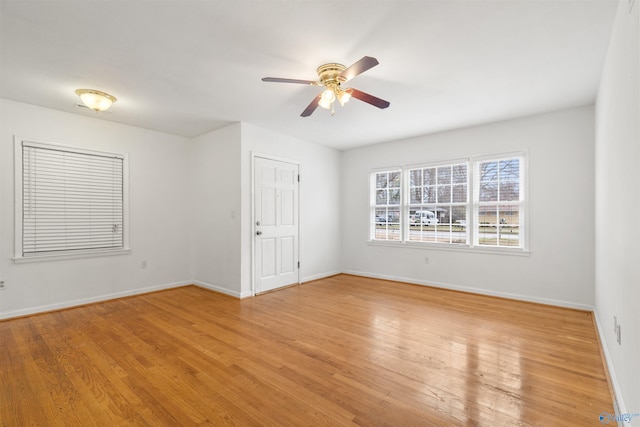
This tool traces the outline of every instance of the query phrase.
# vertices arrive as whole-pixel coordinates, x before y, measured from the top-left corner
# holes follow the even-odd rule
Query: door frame
[[[256,295],[257,270],[256,263],[256,241],[255,237],[256,233],[255,206],[255,159],[259,158],[286,163],[293,164],[298,167],[298,175],[301,176],[301,166],[298,160],[277,156],[265,153],[251,151],[251,173],[250,177],[251,183],[251,199],[250,203],[251,215],[251,222],[250,226],[251,234],[251,260],[250,264],[251,270],[251,297]],[[297,227],[298,239],[297,243],[298,249],[298,260],[294,261],[298,263],[301,258],[300,244],[301,240],[301,202],[301,180],[297,182],[298,191],[298,198],[297,202],[298,214],[298,222]],[[297,284],[300,284],[300,269],[298,266],[297,271]]]

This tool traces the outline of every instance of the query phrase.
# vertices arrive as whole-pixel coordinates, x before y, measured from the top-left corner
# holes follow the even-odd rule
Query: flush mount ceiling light
[[[390,104],[389,102],[371,95],[352,88],[342,88],[341,85],[360,74],[377,65],[378,61],[372,57],[365,56],[348,68],[341,64],[334,63],[330,63],[322,65],[317,69],[318,81],[282,78],[266,77],[261,80],[266,82],[293,83],[318,86],[322,86],[326,88],[321,94],[317,95],[308,107],[302,112],[301,116],[306,117],[310,116],[318,106],[331,110],[331,116],[335,112],[334,107],[334,103],[337,99],[342,106],[352,97],[360,100],[381,109],[387,108]]]
[[[80,98],[83,104],[89,108],[97,112],[104,111],[108,109],[116,99],[115,97],[107,93],[101,91],[90,89],[77,89],[75,92]]]

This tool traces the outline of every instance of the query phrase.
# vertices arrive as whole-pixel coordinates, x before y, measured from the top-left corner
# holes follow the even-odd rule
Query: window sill
[[[123,255],[130,254],[132,250],[128,249],[108,250],[85,251],[80,253],[43,254],[42,255],[20,256],[12,257],[15,264],[50,261],[63,260],[77,259]]]
[[[445,251],[474,253],[479,254],[504,255],[511,256],[529,256],[531,252],[528,250],[512,248],[490,247],[469,246],[464,244],[444,244],[426,243],[391,241],[384,241],[370,240],[366,242],[370,246],[377,246],[409,249]]]

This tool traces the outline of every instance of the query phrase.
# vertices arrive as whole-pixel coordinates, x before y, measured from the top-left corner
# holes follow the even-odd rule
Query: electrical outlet
[[[618,322],[617,316],[613,316],[614,322],[614,333],[616,337],[616,341],[620,346],[621,344],[621,326]]]
[[[429,264],[430,262],[430,258],[428,257],[424,257],[424,262],[425,264]]]
[[[0,290],[2,290],[6,289],[6,285],[4,280],[3,280],[1,281],[0,282]]]
[[[621,325],[618,324],[617,331],[617,341],[620,346],[621,344]]]
[[[148,261],[144,260],[141,263],[141,267],[142,269],[146,269],[148,265],[147,266],[147,262]]]

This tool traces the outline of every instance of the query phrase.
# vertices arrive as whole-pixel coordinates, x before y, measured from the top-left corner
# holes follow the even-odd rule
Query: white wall
[[[194,139],[192,153],[193,171],[193,183],[191,191],[192,204],[193,262],[194,279],[199,285],[218,290],[237,297],[241,297],[241,258],[240,220],[241,216],[240,171],[241,125],[237,123]]]
[[[342,162],[342,223],[343,267],[346,272],[490,294],[588,309],[593,306],[594,290],[594,177],[594,112],[592,106],[575,109],[355,149],[344,152]],[[422,249],[368,245],[369,189],[369,173],[374,168],[405,165],[522,150],[528,150],[529,176],[529,256],[515,256],[470,252],[438,250],[432,246]],[[424,264],[424,256],[429,256],[430,264]]]
[[[251,152],[298,160],[302,177],[300,201],[300,240],[301,280],[306,281],[340,272],[340,225],[337,220],[340,210],[340,154],[337,150],[285,136],[245,124],[235,124],[194,139],[180,137],[6,100],[1,100],[3,126],[0,136],[0,198],[2,202],[0,213],[0,280],[5,280],[7,289],[0,291],[0,317],[4,318],[59,308],[188,283],[195,283],[239,297],[251,296]],[[97,150],[128,153],[130,166],[130,254],[18,264],[13,264],[14,202],[13,135],[40,141],[57,143]],[[141,269],[142,260],[146,260],[149,268]]]
[[[252,295],[252,196],[251,191],[252,169],[252,152],[299,162],[302,179],[300,186],[300,280],[305,281],[340,273],[340,238],[338,218],[340,210],[340,154],[337,150],[280,134],[247,124],[238,123],[202,136],[195,139],[192,153],[193,171],[193,255],[195,283],[238,297],[246,297]]]
[[[251,226],[251,153],[266,154],[299,162],[301,178],[300,189],[300,278],[303,282],[340,273],[340,225],[339,221],[341,209],[340,200],[340,163],[341,153],[337,150],[242,123],[241,170],[242,218],[241,224],[242,254],[242,293],[251,293],[251,243],[253,238]]]
[[[640,413],[640,94],[640,59],[639,8],[638,0],[630,15],[627,0],[619,1],[619,7],[607,55],[596,106],[596,260],[595,307],[604,347],[614,381],[620,411]],[[617,344],[613,330],[613,316],[617,316],[622,328],[622,345]],[[640,426],[640,416],[633,419],[633,425]]]
[[[0,317],[4,318],[74,305],[82,303],[177,285],[190,278],[190,257],[188,195],[184,190],[189,184],[189,139],[105,121],[0,99],[2,126],[0,130],[0,278],[6,281],[6,289],[0,291]],[[128,153],[130,166],[130,254],[70,260],[46,261],[16,264],[12,260],[14,248],[14,135],[27,139],[111,152]],[[142,260],[147,260],[148,269],[141,269]]]

